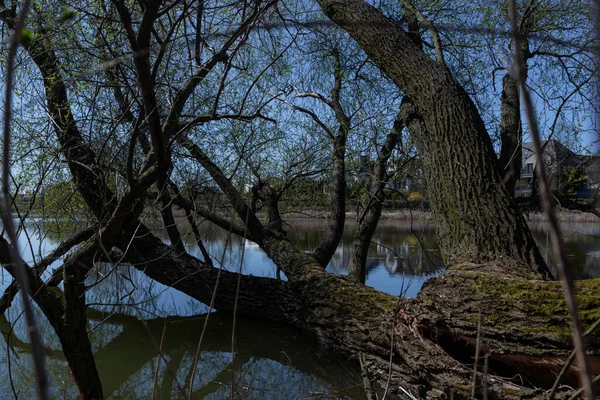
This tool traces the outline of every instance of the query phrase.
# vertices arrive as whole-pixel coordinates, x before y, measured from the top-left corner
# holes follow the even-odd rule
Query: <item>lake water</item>
[[[180,398],[189,390],[192,366],[208,307],[177,291],[151,281],[135,269],[124,266],[118,268],[103,265],[87,278],[90,332],[105,396],[116,399]],[[364,398],[360,375],[356,365],[314,345],[293,329],[279,325],[237,319],[235,352],[232,363],[231,341],[232,323],[230,316],[213,313],[210,318],[193,384],[193,398],[221,399],[230,395],[233,381],[234,398],[255,399],[345,398]],[[376,231],[367,264],[367,284],[394,295],[415,296],[425,280],[443,269],[432,226],[422,222],[384,221]],[[27,338],[18,298],[13,306],[0,320],[4,349],[0,354],[0,398],[13,398],[16,392],[20,398],[34,398],[35,390],[31,361],[26,344]],[[275,266],[254,244],[233,236],[228,242],[226,233],[211,226],[204,226],[205,243],[210,253],[227,269],[248,274],[275,277]],[[600,224],[563,224],[568,255],[579,278],[600,277]],[[57,339],[43,315],[38,312],[38,321],[44,340],[53,398],[75,398],[77,394],[68,371]],[[20,241],[23,257],[29,262],[52,250],[65,236],[49,223],[32,220]],[[326,221],[298,220],[291,222],[289,237],[300,249],[309,251],[318,244],[326,228]],[[327,270],[344,275],[350,255],[354,226],[350,222],[341,243]],[[547,231],[544,223],[531,227],[543,255],[547,256]],[[1,277],[0,288],[4,289],[12,278],[5,272]],[[200,252],[190,243],[189,250],[192,254]],[[157,355],[159,346],[164,357],[160,363]]]

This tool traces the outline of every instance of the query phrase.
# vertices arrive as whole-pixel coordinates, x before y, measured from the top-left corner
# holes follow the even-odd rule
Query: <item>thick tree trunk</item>
[[[96,157],[84,141],[76,123],[68,98],[66,85],[63,80],[59,61],[48,38],[42,36],[27,46],[27,51],[38,67],[43,77],[47,104],[49,116],[53,122],[62,153],[68,161],[68,165],[72,176],[83,198],[100,222],[106,220],[115,206],[115,197],[106,184],[103,173],[96,163]]]
[[[429,59],[396,27],[371,6],[359,0],[319,0],[329,16],[352,34],[370,56],[414,102],[407,123],[423,160],[442,251],[450,267],[446,275],[429,282],[416,300],[398,299],[342,277],[325,273],[321,261],[297,250],[288,241],[264,228],[227,177],[196,145],[181,136],[180,141],[208,171],[227,196],[246,227],[240,230],[249,234],[287,275],[288,282],[242,275],[237,314],[293,324],[326,346],[355,359],[362,352],[370,379],[386,385],[388,381],[393,395],[407,389],[419,398],[467,397],[471,394],[472,368],[478,321],[482,321],[481,355],[488,355],[491,367],[487,374],[488,398],[512,398],[536,393],[503,377],[516,375],[543,388],[550,386],[545,377],[558,370],[570,347],[568,318],[557,282],[524,281],[524,277],[550,277],[522,217],[501,182],[491,143],[474,105],[446,68]],[[125,252],[128,261],[153,279],[180,290],[205,303],[210,303],[216,284],[215,308],[232,312],[239,275],[217,269],[162,243],[134,218],[122,218],[129,221],[115,244]],[[73,119],[55,54],[35,41],[29,49],[44,76],[50,112],[71,171],[86,201],[102,223],[116,212],[113,197],[102,182],[93,155],[85,145]],[[67,327],[60,320],[65,312],[62,302],[34,276],[36,299],[60,336]],[[587,327],[600,316],[597,294],[600,283],[593,279],[578,286],[582,320]],[[86,346],[83,356],[90,356],[89,343],[61,341],[70,365],[75,365],[79,345]],[[80,334],[84,320],[82,298],[69,297],[67,302],[77,309],[70,317]],[[189,84],[179,92],[171,124],[176,128],[177,116],[195,85]],[[83,292],[79,272],[65,267],[72,295]],[[597,335],[591,335],[590,351],[595,354],[600,350]],[[119,224],[108,224],[108,237],[114,238]],[[153,140],[159,142],[157,121],[152,124]],[[476,384],[487,378],[476,376]]]
[[[260,182],[256,190],[257,199],[260,199],[267,210],[267,228],[279,235],[285,235],[285,232],[283,228],[283,221],[279,209],[279,202],[280,194],[272,188],[269,183]],[[256,206],[252,204],[251,208],[253,212],[255,212]]]
[[[267,253],[285,272],[290,282],[247,276],[241,276],[238,315],[290,324],[299,328],[325,346],[354,359],[363,352],[370,378],[385,387],[390,379],[390,393],[395,397],[407,389],[418,398],[447,398],[452,391],[457,399],[469,396],[471,389],[473,356],[475,352],[478,320],[481,312],[482,341],[481,357],[488,355],[489,369],[487,376],[488,398],[517,398],[542,392],[521,386],[521,382],[530,382],[540,388],[548,388],[571,348],[569,321],[558,282],[530,281],[504,277],[495,265],[463,265],[463,270],[447,272],[444,276],[430,280],[416,299],[399,299],[339,276],[327,273],[311,256],[299,251],[286,240],[268,238],[263,245]],[[219,281],[214,308],[232,313],[238,275],[209,266],[186,254],[179,255],[141,226],[133,240],[123,243],[128,261],[152,278],[162,283],[176,288],[205,303],[210,303],[214,286]],[[600,304],[597,297],[600,280],[579,282],[577,289],[583,324],[587,328],[600,317]],[[67,333],[60,322],[62,315],[60,302],[47,289],[38,291],[38,302],[53,323],[60,336]],[[600,331],[588,336],[590,354],[600,354]],[[61,340],[65,352],[78,351],[77,341]],[[563,383],[574,385],[576,369],[572,366]],[[393,343],[394,353],[390,363],[390,349]],[[478,378],[478,387],[482,386],[482,374]],[[518,376],[514,381],[506,376]]]
[[[374,233],[375,229],[369,229],[373,224],[376,227],[381,214],[381,209],[378,214],[376,210],[370,210],[365,217],[365,224],[360,223],[358,229],[353,238],[353,243],[352,252],[348,266],[348,278],[356,282],[365,284],[366,279],[366,263],[372,236]]]
[[[297,319],[301,305],[287,282],[273,280],[273,279],[242,275],[218,269],[187,254],[179,254],[155,236],[143,225],[131,225],[127,228],[122,240],[118,245],[124,251],[128,262],[154,280],[167,286],[172,287],[206,304],[211,304],[214,287],[218,284],[215,300],[215,308],[225,312],[233,312],[237,283],[239,276],[241,293],[238,299],[237,314],[254,318],[289,323]]]
[[[501,123],[500,127],[501,145],[501,150],[499,158],[499,173],[506,188],[510,195],[514,196],[517,182],[520,178],[520,174],[522,161],[522,127],[520,113],[520,96],[517,83],[513,77],[515,73],[513,66],[513,71],[506,73],[502,82],[501,107]],[[525,10],[519,27],[520,41],[520,47],[519,51],[522,56],[522,62],[519,67],[526,81],[528,74],[528,68],[527,63],[528,59],[532,57],[529,47],[528,35],[533,28],[535,23],[533,16],[534,3],[532,0]]]
[[[497,159],[483,122],[470,98],[444,65],[438,64],[417,48],[403,31],[372,6],[361,0],[350,0],[342,3],[334,0],[319,0],[322,9],[332,20],[349,33],[376,63],[414,103],[416,113],[420,115],[427,132],[426,136],[410,131],[421,156],[440,246],[447,264],[453,266],[466,262],[485,263],[494,262],[504,265],[506,270],[522,276],[551,278],[551,274],[545,265],[521,214],[503,185],[496,169]]]
[[[88,326],[86,314],[87,307],[85,294],[86,290],[85,279],[89,266],[93,264],[92,258],[86,260],[81,258],[76,261],[64,261],[64,279],[65,311],[60,328],[57,332],[71,372],[79,390],[82,399],[103,399],[103,392],[88,332]]]

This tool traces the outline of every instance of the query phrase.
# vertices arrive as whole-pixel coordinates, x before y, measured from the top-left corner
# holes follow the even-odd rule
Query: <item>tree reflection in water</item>
[[[236,355],[233,367],[231,363],[231,316],[213,313],[202,344],[202,352],[196,375],[193,398],[222,399],[230,394],[232,373],[235,379],[236,397],[249,399],[284,398],[296,399],[305,397],[315,391],[333,391],[353,386],[355,388],[339,393],[353,398],[361,396],[360,375],[355,365],[315,346],[298,332],[278,325],[237,319]],[[129,307],[123,307],[123,312],[110,313],[90,307],[88,311],[96,361],[106,395],[113,398],[146,399],[151,394],[158,359],[156,347],[165,328],[162,353],[168,364],[161,362],[155,390],[155,398],[165,399],[181,397],[177,383],[187,390],[198,338],[206,315],[161,317],[145,320],[146,327]],[[19,321],[9,340],[13,380],[21,398],[34,398],[35,394],[29,358],[21,356],[28,351],[24,327]],[[47,337],[51,330],[41,317],[43,328],[53,398],[74,398],[78,395],[72,384],[62,352],[55,338]],[[6,394],[11,393],[7,364],[0,369],[1,391]],[[6,341],[11,327],[6,317],[1,316],[0,328]]]
[[[208,307],[177,291],[151,281],[142,273],[124,264],[116,268],[108,264],[98,264],[98,268],[90,273],[86,282],[90,288],[87,296],[91,338],[98,368],[106,396],[114,398],[149,398],[152,394],[158,357],[157,346],[165,329],[162,351],[167,363],[161,361],[155,389],[155,398],[180,398],[177,381],[187,392],[190,380],[191,366]],[[236,398],[259,399],[305,398],[312,392],[333,391],[353,387],[349,390],[339,392],[338,397],[363,398],[360,374],[355,365],[316,346],[299,332],[278,325],[238,319],[235,362],[231,366],[231,316],[213,313],[205,336],[194,386],[194,398],[221,399],[230,395],[232,374],[235,382]],[[416,295],[423,281],[443,268],[443,262],[439,256],[433,228],[425,223],[408,223],[397,221],[383,221],[374,236],[367,264],[367,284],[396,295],[408,287],[407,296]],[[20,398],[35,398],[35,389],[25,330],[16,301],[0,320],[0,324],[7,350],[0,368],[0,390],[4,397],[12,397],[7,354],[10,358],[12,380]],[[233,236],[229,246],[225,249],[226,233],[206,225],[203,232],[209,252],[218,260],[224,254],[224,268],[237,271],[241,261],[243,273],[275,277],[275,265],[251,243],[247,244],[244,260],[240,261],[241,239]],[[595,224],[570,225],[567,240],[567,249],[580,277],[600,277],[597,259],[600,252],[600,228]],[[53,398],[76,398],[77,394],[57,339],[44,316],[36,309],[41,332],[44,338]],[[326,222],[313,221],[293,221],[289,236],[302,249],[309,251],[319,242]],[[39,236],[29,234],[36,242],[30,247],[49,253],[63,238],[56,223],[48,224],[38,221]],[[327,269],[345,275],[350,253],[354,226],[350,222],[341,243]],[[531,228],[544,255],[546,233],[544,225]],[[15,326],[7,343],[12,321]]]

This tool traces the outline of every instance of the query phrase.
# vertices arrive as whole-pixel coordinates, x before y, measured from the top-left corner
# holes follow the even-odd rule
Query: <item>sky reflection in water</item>
[[[117,399],[150,398],[154,387],[155,399],[182,398],[181,392],[189,390],[191,367],[208,307],[179,292],[152,281],[133,267],[122,266],[117,269],[105,264],[88,276],[87,285],[96,284],[89,291],[88,296],[91,337],[105,395]],[[291,328],[238,319],[235,362],[231,365],[231,317],[217,313],[211,315],[193,388],[194,398],[221,399],[230,395],[232,375],[237,398],[256,399],[293,399],[304,398],[318,392],[330,392],[352,387],[337,393],[338,397],[363,398],[359,372],[354,364],[318,347]],[[367,263],[367,285],[394,295],[415,296],[425,280],[444,269],[437,248],[433,227],[425,223],[386,221],[377,229]],[[0,357],[0,391],[2,398],[12,398],[7,355],[10,354],[12,380],[20,398],[35,397],[35,388],[19,301],[0,320],[6,350]],[[246,274],[275,277],[275,266],[254,243],[246,242],[243,261],[241,251],[243,239],[234,236],[226,248],[226,233],[206,225],[204,229],[208,251],[218,260],[223,259],[224,268]],[[600,277],[600,224],[568,224],[563,227],[569,256],[579,278]],[[38,320],[44,339],[53,398],[75,398],[76,394],[56,337],[43,315],[38,310]],[[62,240],[61,234],[49,233],[48,226],[37,221],[41,229],[36,232],[33,224],[29,227],[30,243],[21,235],[21,248],[24,258],[31,263],[34,254],[47,254]],[[304,252],[317,246],[326,228],[326,221],[292,221],[289,237]],[[330,272],[345,274],[350,255],[354,226],[350,223],[336,254],[327,268]],[[544,256],[547,252],[545,225],[536,225],[531,228]],[[157,347],[164,330],[163,353],[168,362],[161,362],[156,381]],[[5,273],[0,285],[3,290],[12,279]],[[5,340],[12,324],[13,331],[7,348]],[[190,244],[189,249],[192,254],[199,254],[199,250]]]

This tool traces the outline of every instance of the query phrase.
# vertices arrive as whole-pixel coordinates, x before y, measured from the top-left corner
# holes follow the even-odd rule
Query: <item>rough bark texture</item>
[[[131,225],[127,230],[119,247],[124,250],[127,261],[151,278],[163,284],[177,289],[206,304],[210,304],[214,287],[218,279],[219,285],[215,300],[215,308],[225,312],[233,312],[238,274],[219,269],[202,262],[186,253],[179,254],[155,236],[143,225]],[[267,278],[248,276],[241,276],[240,287],[241,292],[238,301],[237,314],[265,320],[290,323],[296,318],[300,306],[293,292],[289,288],[288,283]],[[129,240],[130,234],[134,238]]]
[[[490,365],[487,378],[488,398],[517,398],[541,396],[542,390],[534,390],[532,385],[547,389],[552,385],[554,376],[571,350],[569,320],[559,282],[531,281],[504,276],[501,264],[465,264],[441,277],[430,280],[416,299],[398,299],[341,277],[326,273],[309,256],[298,251],[288,241],[266,240],[263,248],[288,276],[290,288],[300,302],[301,318],[294,319],[298,326],[325,346],[356,360],[362,351],[371,377],[385,387],[389,377],[391,393],[397,396],[402,392],[401,387],[412,392],[418,398],[449,398],[452,392],[457,399],[470,396],[479,312],[482,316],[481,357],[488,356]],[[600,301],[596,294],[600,284],[597,279],[578,283],[578,298],[584,325],[588,327],[600,317]],[[590,351],[595,357],[600,351],[599,332],[589,337]],[[564,382],[575,385],[576,368],[571,368]],[[478,374],[478,392],[482,386],[483,375]],[[394,352],[390,366],[390,349],[393,341]]]
[[[77,256],[71,256],[64,262],[64,288],[65,310],[60,327],[57,332],[72,374],[76,384],[80,391],[80,397],[84,399],[103,399],[102,387],[89,337],[87,333],[88,327],[86,313],[87,308],[85,295],[86,287],[84,283],[87,272],[92,264],[96,246],[84,246],[83,251],[88,254],[83,257],[79,256],[80,252],[76,252]]]
[[[552,382],[552,374],[557,372],[570,350],[569,321],[558,282],[528,281],[500,276],[494,265],[463,265],[461,270],[430,280],[416,299],[399,299],[341,277],[327,273],[311,256],[297,250],[287,240],[267,239],[264,246],[268,254],[285,272],[290,282],[283,282],[265,278],[242,276],[237,314],[290,324],[299,328],[325,346],[354,359],[363,352],[370,377],[384,387],[390,378],[390,398],[398,397],[403,389],[411,391],[417,398],[449,398],[451,391],[457,399],[467,397],[471,391],[472,365],[479,311],[482,315],[482,356],[489,355],[488,398],[518,398],[525,396],[541,395],[541,391],[521,386],[521,382],[531,382],[539,387],[548,388]],[[129,245],[128,261],[157,281],[174,287],[208,304],[219,272],[187,254],[179,255],[142,227]],[[600,317],[600,301],[597,296],[600,280],[579,282],[578,295],[583,323],[587,327]],[[232,312],[238,276],[222,270],[214,307],[225,312]],[[47,290],[39,290],[37,299],[47,315],[56,315],[58,322],[62,316],[62,304]],[[600,332],[589,336],[590,351],[595,355],[600,354]],[[61,341],[65,352],[78,348],[77,341]],[[576,369],[572,367],[563,383],[574,384]],[[392,342],[394,351],[390,368],[389,360]],[[54,326],[60,336],[64,331],[59,326]],[[518,375],[513,381],[505,377]],[[479,375],[479,387],[484,376]]]
[[[418,49],[405,33],[369,4],[360,0],[341,2],[333,0],[318,0],[321,7],[327,16],[350,34],[375,62],[414,103],[415,113],[420,114],[428,134],[411,133],[418,150],[423,157],[423,165],[440,247],[448,265],[464,262],[486,263],[491,261],[503,263],[508,271],[522,276],[552,278],[517,207],[503,185],[496,169],[497,159],[482,120],[470,98],[444,65],[438,64]]]
[[[258,185],[252,188],[257,197],[253,197],[253,201],[260,199],[267,212],[267,228],[280,235],[284,235],[286,234],[283,227],[283,221],[279,209],[279,202],[281,194],[272,188],[269,183],[259,182]],[[256,212],[256,204],[251,205],[252,212]]]

